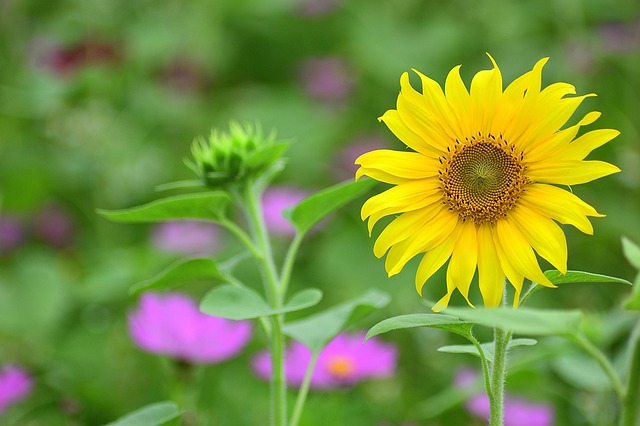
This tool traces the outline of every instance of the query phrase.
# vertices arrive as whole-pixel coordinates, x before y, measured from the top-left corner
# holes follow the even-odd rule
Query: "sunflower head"
[[[408,261],[418,255],[423,255],[416,273],[416,287],[419,293],[427,280],[448,261],[446,279],[448,292],[435,304],[434,311],[446,307],[454,290],[458,290],[469,302],[469,288],[476,273],[485,306],[492,307],[501,304],[505,276],[515,289],[514,305],[517,305],[525,278],[549,287],[554,287],[541,271],[537,257],[542,257],[564,274],[567,269],[567,248],[565,236],[558,224],[569,224],[588,234],[594,233],[588,217],[603,217],[596,210],[565,188],[597,179],[619,171],[617,167],[605,162],[585,159],[591,151],[616,137],[619,132],[611,129],[592,130],[577,137],[580,128],[594,122],[601,113],[590,112],[572,126],[565,125],[583,100],[593,94],[575,96],[575,87],[566,83],[556,83],[541,88],[541,74],[547,58],[538,61],[533,68],[503,89],[501,72],[491,56],[492,69],[479,72],[473,77],[469,91],[460,77],[458,65],[449,72],[443,89],[436,81],[414,70],[422,82],[422,91],[418,92],[410,85],[408,73],[403,73],[396,109],[388,110],[380,119],[411,151],[376,150],[360,156],[355,163],[360,165],[355,178],[365,175],[394,186],[366,201],[362,208],[362,219],[368,221],[369,233],[380,218],[391,215],[395,216],[374,243],[374,252],[379,258],[387,254],[385,266],[390,276],[400,272]]]

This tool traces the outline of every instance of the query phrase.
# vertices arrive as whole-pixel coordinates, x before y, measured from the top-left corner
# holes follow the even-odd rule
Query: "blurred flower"
[[[547,404],[536,404],[520,399],[513,398],[506,396],[504,402],[504,426],[550,426],[554,424],[554,412],[552,407]],[[475,416],[488,420],[490,417],[490,405],[489,398],[484,394],[478,394],[467,401],[465,405],[468,412]]]
[[[262,206],[264,219],[268,230],[273,234],[279,236],[287,237],[295,235],[295,229],[282,215],[285,210],[295,205],[308,195],[308,192],[292,186],[275,186],[269,188],[264,192],[262,200]]]
[[[315,17],[328,15],[336,9],[338,5],[338,0],[300,0],[297,4],[297,11],[301,16]]]
[[[385,142],[378,136],[373,135],[371,136],[363,136],[356,139],[339,152],[338,155],[336,167],[336,175],[340,180],[351,179],[359,167],[355,164],[356,159],[365,153],[374,150],[385,148]]]
[[[610,52],[619,53],[627,53],[637,51],[640,47],[640,19],[629,23],[619,22],[611,22],[600,25],[597,31],[602,41],[604,49]]]
[[[2,414],[8,407],[26,399],[31,392],[33,385],[33,381],[27,372],[18,366],[12,365],[5,365],[0,372],[0,414]]]
[[[453,382],[455,388],[462,389],[469,388],[475,385],[478,379],[478,375],[476,371],[472,368],[468,367],[463,367],[457,371],[454,377]]]
[[[6,215],[0,215],[0,254],[7,253],[20,246],[24,242],[25,238],[24,231],[21,222],[16,218]]]
[[[85,66],[99,64],[113,64],[119,60],[120,55],[115,46],[111,43],[92,38],[88,38],[84,40],[68,46],[63,46],[54,41],[46,39],[40,39],[35,41],[32,47],[35,65],[41,67],[61,76],[70,74]]]
[[[351,91],[353,87],[353,82],[351,78],[349,69],[345,61],[338,57],[330,56],[326,57],[321,57],[309,58],[301,65],[300,76],[304,90],[310,97],[324,101],[339,102],[344,101]]]
[[[207,315],[200,312],[195,302],[186,295],[175,293],[160,294],[151,292],[143,294],[137,308],[128,314],[128,327],[130,335],[135,344],[143,350],[154,354],[163,355],[191,363],[217,363],[237,355],[246,345],[251,338],[252,324],[246,321],[234,321]]]
[[[215,252],[219,248],[220,240],[220,235],[218,226],[210,222],[198,221],[173,221],[156,224],[152,230],[152,239],[153,243],[159,250],[170,253],[190,255],[209,255]]]
[[[61,248],[69,245],[73,239],[74,227],[74,223],[68,214],[58,206],[53,204],[45,207],[37,214],[33,220],[32,224],[34,235],[44,242],[58,248]]]
[[[616,137],[620,132],[610,129],[594,130],[574,139],[581,127],[593,123],[601,114],[597,112],[588,113],[577,124],[560,130],[588,95],[565,98],[576,90],[568,83],[555,83],[541,90],[542,68],[548,59],[540,59],[531,71],[518,78],[503,91],[500,70],[491,57],[494,68],[478,72],[473,78],[469,92],[461,79],[458,65],[448,74],[444,92],[438,83],[416,71],[422,82],[423,94],[411,88],[408,72],[403,74],[396,109],[387,111],[381,118],[393,133],[416,152],[377,150],[364,154],[357,161],[361,166],[355,177],[367,176],[396,186],[367,200],[362,208],[362,219],[368,219],[369,233],[380,218],[390,215],[397,216],[378,237],[373,252],[378,258],[387,254],[385,266],[389,276],[399,273],[413,256],[424,254],[416,272],[415,285],[420,294],[425,283],[447,260],[447,292],[432,309],[438,311],[446,307],[456,288],[470,304],[469,289],[477,267],[479,287],[486,307],[495,307],[501,303],[505,276],[515,288],[514,307],[518,303],[524,277],[548,287],[555,287],[541,271],[536,252],[564,274],[567,270],[567,247],[565,235],[556,222],[572,225],[588,235],[594,232],[588,216],[599,217],[603,216],[571,192],[554,185],[575,185],[591,181],[620,171],[619,167],[600,161],[582,161],[591,151]]]
[[[165,66],[160,72],[159,79],[163,85],[179,95],[190,94],[196,94],[207,88],[208,80],[202,67],[193,61],[186,59],[176,59]]]
[[[363,344],[365,333],[343,334],[337,336],[321,351],[309,386],[316,389],[329,389],[351,385],[366,379],[391,376],[395,373],[397,352],[395,346],[373,338]],[[292,386],[298,387],[302,383],[306,370],[311,358],[311,351],[295,340],[285,352],[285,368],[287,382]],[[263,379],[269,379],[271,372],[271,363],[270,356],[266,351],[254,357],[252,364],[254,372]]]

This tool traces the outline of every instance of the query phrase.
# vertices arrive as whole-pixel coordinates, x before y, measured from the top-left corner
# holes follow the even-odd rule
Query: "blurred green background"
[[[229,120],[260,121],[265,129],[276,129],[280,138],[292,140],[287,167],[276,181],[313,191],[350,177],[349,152],[365,147],[403,147],[376,118],[395,105],[401,73],[414,67],[443,84],[447,72],[459,63],[466,83],[477,70],[489,68],[488,52],[498,61],[506,83],[530,69],[540,57],[550,56],[542,82],[566,81],[575,85],[579,94],[594,92],[599,97],[586,100],[576,115],[593,109],[604,113],[595,126],[619,129],[622,134],[594,155],[622,167],[622,173],[572,190],[608,217],[594,220],[595,236],[586,236],[568,226],[569,267],[632,279],[635,273],[621,255],[621,235],[640,243],[640,123],[640,4],[635,0],[446,1],[284,0],[153,1],[145,0],[0,0],[0,215],[21,224],[25,240],[0,252],[0,364],[17,363],[32,371],[37,382],[34,394],[0,422],[23,425],[101,425],[145,404],[169,398],[167,361],[137,350],[126,333],[126,314],[137,301],[127,293],[129,285],[153,275],[178,256],[160,252],[150,240],[151,226],[115,225],[96,215],[95,208],[123,208],[156,199],[155,185],[192,177],[182,162],[194,137],[208,134],[211,128],[226,129]],[[384,337],[400,347],[400,364],[395,378],[359,384],[354,389],[311,394],[303,425],[375,425],[379,424],[462,425],[483,424],[469,416],[453,396],[434,410],[433,398],[451,390],[452,379],[459,367],[477,364],[470,356],[438,353],[436,348],[459,340],[438,331],[395,332]],[[363,330],[387,316],[428,311],[413,288],[414,261],[393,279],[386,278],[383,262],[372,255],[373,242],[359,218],[361,200],[348,206],[305,242],[293,279],[293,289],[311,285],[325,291],[324,308],[373,286],[392,294],[392,304],[362,324]],[[590,384],[574,378],[562,367],[581,354],[553,338],[513,354],[514,369],[507,386],[510,393],[555,406],[558,425],[604,425],[612,397],[596,376]],[[258,330],[249,348],[239,358],[203,369],[200,404],[214,425],[264,425],[269,386],[253,376],[248,366],[250,357],[264,346],[264,337]],[[591,338],[615,357],[621,357],[632,319],[615,310],[630,289],[620,285],[574,285],[538,293],[531,304],[542,307],[583,309],[592,314],[586,324]],[[68,222],[66,237],[52,241],[36,226],[53,208]],[[424,298],[436,301],[444,291],[444,275],[439,272],[425,289]],[[233,252],[236,244],[223,234],[220,255]]]

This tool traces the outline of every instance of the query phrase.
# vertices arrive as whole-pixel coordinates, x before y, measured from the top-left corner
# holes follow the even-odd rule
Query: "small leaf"
[[[588,283],[593,282],[602,283],[606,283],[610,282],[615,283],[621,283],[631,285],[631,283],[625,279],[604,275],[581,271],[569,271],[563,276],[558,270],[549,270],[544,272],[544,275],[554,284],[577,283]]]
[[[455,333],[466,337],[470,336],[471,330],[475,323],[465,321],[461,321],[456,317],[443,314],[409,314],[407,315],[402,315],[386,319],[373,326],[367,334],[366,339],[394,330],[422,327],[441,329]]]
[[[294,322],[285,324],[283,331],[284,333],[308,347],[313,352],[320,351],[324,346],[341,332],[358,320],[372,311],[386,306],[390,299],[388,295],[376,290],[370,290],[364,295],[352,300],[335,306],[329,309]]]
[[[378,182],[372,179],[365,179],[358,181],[350,181],[341,183],[309,196],[284,214],[298,232],[304,234],[313,228],[313,226],[326,216],[372,188]]]
[[[473,345],[447,345],[439,348],[437,351],[451,353],[462,353],[469,354],[480,357],[477,347]],[[536,339],[523,338],[518,339],[513,339],[509,341],[508,349],[520,346],[531,346],[537,343]],[[480,345],[486,358],[489,362],[493,362],[495,346],[494,342],[488,342]]]
[[[105,426],[158,426],[163,424],[170,420],[178,417],[182,414],[175,403],[171,402],[161,402],[148,405],[133,412]]]
[[[580,389],[599,392],[603,392],[612,388],[611,382],[606,374],[595,360],[590,357],[582,355],[566,355],[558,357],[553,357],[551,361],[553,370],[568,383]]]
[[[633,265],[636,269],[640,270],[640,247],[630,240],[623,236],[622,241],[623,253],[631,265]]]
[[[216,288],[207,293],[201,302],[200,306],[200,310],[207,314],[219,317],[236,320],[246,320],[301,310],[316,305],[322,299],[322,292],[317,289],[306,289],[294,295],[287,304],[281,308],[275,309],[271,308],[259,293],[249,288],[230,285],[224,285]]]
[[[579,330],[583,313],[577,310],[568,311],[550,310],[541,310],[529,308],[520,308],[516,309],[504,308],[485,309],[481,308],[459,308],[452,307],[445,309],[444,313],[456,316],[463,320],[470,321],[489,327],[497,327],[520,334],[531,335],[573,335]]]
[[[98,209],[97,212],[111,220],[118,222],[132,223],[151,222],[156,222],[187,219],[198,220],[219,221],[222,217],[226,208],[230,201],[229,196],[223,192],[209,192],[204,193],[181,195],[169,197],[153,201],[143,205],[131,208],[119,210],[108,210]]]
[[[144,291],[155,289],[164,289],[171,288],[189,281],[200,280],[205,280],[226,281],[226,279],[219,270],[216,263],[213,259],[205,258],[189,258],[182,259],[174,263],[155,276],[149,279],[133,285],[130,289],[130,294],[138,294]]]
[[[289,145],[288,143],[280,143],[258,148],[254,151],[250,152],[245,160],[246,167],[249,169],[259,168],[263,166],[272,164],[280,158]]]

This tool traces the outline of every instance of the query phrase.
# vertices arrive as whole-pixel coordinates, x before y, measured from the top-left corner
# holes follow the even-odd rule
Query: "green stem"
[[[618,376],[608,358],[603,354],[601,350],[590,341],[581,333],[577,333],[577,334],[566,337],[582,348],[598,362],[608,377],[612,384],[617,397],[622,404],[625,400],[625,390]]]
[[[504,393],[506,372],[507,350],[510,337],[510,334],[497,327],[494,330],[494,344],[495,342],[494,359],[492,364],[491,385],[491,392],[489,396],[490,402],[490,426],[503,426],[504,408]]]
[[[281,308],[283,304],[283,295],[276,269],[270,242],[262,214],[261,197],[261,192],[258,185],[253,182],[247,182],[246,196],[248,211],[248,216],[260,254],[259,260],[261,265],[267,298],[271,307],[275,309]],[[270,351],[272,363],[271,392],[271,426],[286,426],[286,384],[284,370],[284,336],[282,332],[283,324],[283,314],[271,316],[270,345]]]
[[[290,279],[294,261],[298,250],[304,236],[304,234],[296,233],[295,237],[291,242],[288,249],[283,265],[280,281],[280,290],[282,294],[286,294],[288,285]]]
[[[490,371],[489,364],[481,345],[477,339],[471,334],[467,337],[477,349],[481,358],[485,389],[486,389],[487,395],[491,398],[492,393],[490,375]]]
[[[310,383],[315,367],[319,354],[319,352],[313,352],[312,355],[299,390],[291,420],[289,426],[297,426],[299,422],[308,393]]]
[[[640,321],[634,329],[631,339],[631,358],[626,394],[622,407],[621,422],[621,426],[634,426],[638,424],[638,409],[640,406]]]

